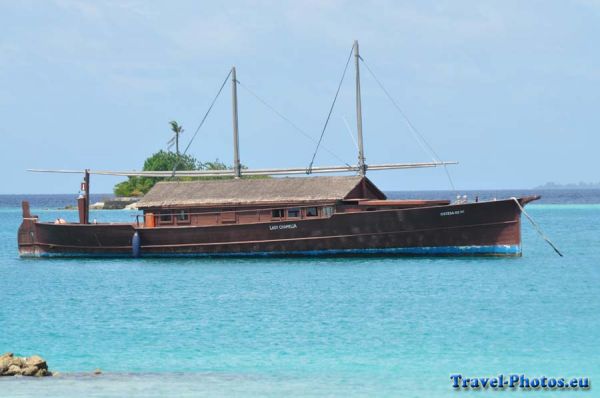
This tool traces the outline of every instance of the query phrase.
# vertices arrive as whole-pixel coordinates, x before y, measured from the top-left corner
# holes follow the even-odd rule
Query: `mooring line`
[[[563,255],[557,248],[544,233],[539,226],[533,219],[525,210],[516,197],[511,197],[512,201],[513,199],[522,212],[534,227],[538,233],[553,249],[560,257],[563,257]]]

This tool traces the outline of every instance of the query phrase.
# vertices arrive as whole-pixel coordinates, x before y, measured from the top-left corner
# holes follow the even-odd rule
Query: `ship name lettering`
[[[455,210],[453,211],[448,211],[442,212],[441,211],[440,216],[450,216],[464,214],[465,211],[463,210]]]
[[[289,224],[281,224],[271,225],[269,226],[269,230],[273,231],[274,230],[278,230],[293,229],[297,228],[297,224],[293,223]]]

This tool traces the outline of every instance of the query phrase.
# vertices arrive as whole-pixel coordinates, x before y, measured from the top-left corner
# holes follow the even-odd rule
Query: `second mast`
[[[354,42],[354,49],[356,78],[356,110],[357,124],[358,146],[358,163],[359,173],[361,176],[365,176],[367,167],[365,161],[363,143],[362,120],[361,92],[360,83],[360,78],[359,63],[360,59],[358,42],[356,39]]]
[[[238,120],[237,97],[237,85],[236,70],[235,66],[231,69],[232,89],[232,97],[233,119],[233,130],[234,158],[234,162],[233,166],[235,178],[241,178],[241,167],[239,153],[239,141]]]

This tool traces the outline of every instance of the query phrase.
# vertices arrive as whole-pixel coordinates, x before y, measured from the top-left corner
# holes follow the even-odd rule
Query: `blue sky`
[[[170,136],[168,122],[175,119],[186,128],[182,140],[187,143],[232,64],[237,66],[239,80],[314,137],[319,136],[353,39],[359,39],[362,55],[418,129],[443,159],[461,161],[450,169],[458,189],[528,188],[549,181],[561,182],[600,181],[596,159],[600,142],[600,51],[600,1],[239,1],[217,2],[183,1],[0,1],[0,133],[3,151],[0,161],[4,181],[0,193],[77,193],[80,176],[31,174],[23,171],[28,168],[140,169],[146,156],[165,146]],[[241,88],[239,94],[241,161],[252,168],[307,166],[315,146]],[[417,144],[400,116],[363,68],[363,117],[367,163],[376,163],[432,160]],[[201,160],[219,159],[231,163],[231,100],[228,86],[189,151]],[[344,121],[355,131],[353,69],[345,81],[323,144],[349,163],[356,162],[355,148]],[[448,182],[441,168],[406,171],[370,172],[369,177],[384,189],[448,189]],[[92,181],[94,192],[110,192],[118,178],[97,176]],[[340,163],[321,150],[315,164],[328,165]]]

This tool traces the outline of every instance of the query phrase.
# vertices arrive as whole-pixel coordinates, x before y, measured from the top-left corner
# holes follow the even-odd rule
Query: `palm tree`
[[[171,148],[174,143],[176,148],[176,153],[179,157],[179,137],[183,132],[184,130],[181,125],[180,125],[175,121],[170,121],[169,124],[171,125],[171,129],[174,134],[174,138],[173,136],[168,142],[168,149],[170,149]]]

